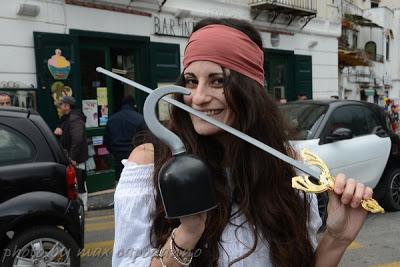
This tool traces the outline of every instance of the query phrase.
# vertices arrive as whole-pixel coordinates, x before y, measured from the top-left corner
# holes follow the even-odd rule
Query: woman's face
[[[185,95],[184,100],[185,104],[211,117],[228,125],[232,125],[233,119],[233,114],[231,110],[228,106],[225,98],[223,85],[224,83],[224,74],[221,66],[215,63],[208,61],[195,61],[188,66],[184,71],[185,87],[191,91],[191,95]],[[194,115],[190,114],[190,116],[196,132],[201,135],[212,135],[224,131],[219,128],[201,119]]]

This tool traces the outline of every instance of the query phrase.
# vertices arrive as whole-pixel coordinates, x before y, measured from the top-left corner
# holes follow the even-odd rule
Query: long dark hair
[[[172,106],[170,119],[167,126],[181,138],[189,152],[198,156],[212,167],[219,206],[208,213],[205,230],[198,244],[199,248],[207,245],[200,256],[194,259],[191,266],[217,266],[221,236],[231,217],[231,206],[234,202],[238,207],[237,213],[242,213],[253,228],[254,245],[247,253],[232,261],[230,265],[245,258],[255,251],[257,244],[264,241],[258,239],[259,235],[268,243],[269,253],[273,266],[314,266],[315,257],[307,229],[309,214],[309,202],[305,196],[291,188],[290,178],[296,175],[293,167],[238,138],[232,137],[228,152],[213,136],[200,136],[195,131],[188,114]],[[266,93],[264,88],[255,81],[231,70],[224,80],[224,91],[227,102],[234,115],[233,127],[292,157],[294,153],[288,143],[287,136],[288,131],[275,103]],[[151,237],[153,247],[161,247],[166,242],[173,228],[179,226],[179,220],[168,220],[164,218],[165,214],[158,189],[158,174],[162,165],[172,156],[166,145],[160,144],[157,149],[158,153],[155,159],[154,184],[156,191],[156,209],[153,214],[153,223]],[[209,24],[223,24],[237,29],[245,33],[262,49],[262,40],[259,34],[250,23],[241,20],[208,18],[197,23],[193,32]],[[177,83],[185,87],[185,79],[182,74]],[[183,101],[181,94],[177,99]],[[222,166],[229,166],[228,171]],[[229,184],[227,176],[231,180]]]

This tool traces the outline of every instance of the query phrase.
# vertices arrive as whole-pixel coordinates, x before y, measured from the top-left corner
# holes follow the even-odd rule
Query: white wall
[[[66,27],[64,17],[65,10],[62,1],[53,0],[43,1],[7,0],[1,0],[0,7],[0,42],[0,83],[7,81],[16,81],[36,87],[36,69],[34,56],[33,39],[33,31],[38,31],[58,33],[65,33]],[[22,3],[34,4],[40,7],[40,14],[36,17],[26,17],[17,15],[19,7]]]
[[[379,7],[380,5],[380,7],[385,6],[386,6],[392,9],[396,9],[400,8],[400,1],[396,0],[381,0]]]
[[[150,36],[151,41],[181,44],[181,57],[187,39],[165,36],[154,35],[154,17],[149,17],[110,11],[65,4],[63,0],[0,0],[0,36],[5,37],[0,39],[0,81],[19,81],[36,87],[36,76],[33,41],[33,31],[60,33],[68,33],[72,29],[144,36]],[[277,31],[283,31],[291,34],[280,34],[280,45],[272,48],[269,32],[261,32],[265,47],[292,51],[296,54],[312,55],[313,73],[313,84],[314,98],[323,98],[338,94],[338,77],[337,39],[341,32],[340,20],[327,5],[332,0],[323,0],[324,4],[319,3],[318,8],[327,7],[319,12],[318,18],[313,19],[304,29],[300,29],[304,22],[296,20],[288,27],[284,24],[271,24],[261,16],[253,22],[247,0],[224,0],[206,1],[184,0],[168,0],[159,14],[156,1],[136,0],[131,3],[132,8],[140,9],[158,16],[173,18],[178,10],[185,10],[189,12],[188,19],[197,20],[205,16],[232,17],[251,20],[256,27]],[[40,6],[40,14],[36,17],[24,17],[16,15],[20,3],[32,3]],[[106,0],[109,2],[124,5],[129,4],[130,0]],[[313,48],[308,46],[313,42],[318,42]]]

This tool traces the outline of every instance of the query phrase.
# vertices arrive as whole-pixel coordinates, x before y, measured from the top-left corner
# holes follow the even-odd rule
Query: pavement
[[[107,190],[99,191],[91,193],[88,194],[88,210],[94,210],[113,209],[114,207],[113,202],[115,189],[109,189]]]

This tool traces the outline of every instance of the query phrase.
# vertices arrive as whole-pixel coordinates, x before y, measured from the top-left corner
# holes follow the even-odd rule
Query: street
[[[400,211],[393,213],[388,213],[377,215],[370,214],[363,228],[355,241],[348,249],[342,261],[341,266],[348,267],[363,267],[367,266],[372,267],[400,267]],[[112,209],[107,210],[93,211],[87,211],[85,235],[85,249],[82,253],[82,267],[93,267],[91,266],[102,267],[111,266],[111,254],[114,236],[114,218]]]

